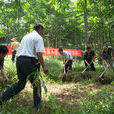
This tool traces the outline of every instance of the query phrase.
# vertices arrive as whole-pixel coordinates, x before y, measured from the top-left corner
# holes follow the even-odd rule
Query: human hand
[[[65,67],[65,65],[67,64],[63,63],[63,67]]]
[[[88,66],[91,64],[87,63]]]
[[[45,65],[43,68],[44,73],[47,74],[48,73],[48,69]]]

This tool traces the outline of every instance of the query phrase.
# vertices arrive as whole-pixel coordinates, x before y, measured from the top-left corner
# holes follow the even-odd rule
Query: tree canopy
[[[6,42],[7,40],[7,44],[9,43],[11,38],[15,37],[20,41],[25,34],[33,30],[33,26],[37,23],[39,22],[43,24],[45,28],[44,38],[45,46],[48,47],[58,47],[84,49],[85,45],[89,45],[95,48],[100,48],[105,44],[114,46],[114,1],[112,0],[1,0],[0,3],[0,39],[5,39]]]

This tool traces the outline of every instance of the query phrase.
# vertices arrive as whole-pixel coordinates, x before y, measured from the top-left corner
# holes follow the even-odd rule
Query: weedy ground
[[[67,80],[63,84],[62,79],[63,72],[62,59],[59,57],[45,57],[45,61],[49,70],[49,74],[45,75],[45,73],[44,75],[41,68],[40,76],[41,82],[46,82],[42,84],[42,103],[41,107],[37,110],[33,107],[33,97],[32,93],[33,91],[30,82],[27,82],[25,89],[13,98],[3,104],[0,108],[0,114],[113,114],[114,112],[114,81],[110,82],[110,84],[103,84],[99,81],[97,80],[98,76],[104,71],[103,65],[98,65],[100,64],[96,63],[95,62],[96,72],[91,71],[87,73],[89,74],[91,78],[82,79],[84,78],[81,76],[81,72],[84,68],[84,64],[82,60],[78,59],[74,59],[73,68],[72,72],[67,73]],[[0,92],[4,91],[13,84],[18,81],[16,71],[16,65],[11,60],[11,56],[7,56],[5,59],[5,69],[10,80],[9,82],[5,82],[0,84]],[[110,68],[109,70],[105,75],[107,76],[114,77],[114,73]],[[86,75],[87,71],[85,74]],[[47,93],[46,91],[47,88]]]

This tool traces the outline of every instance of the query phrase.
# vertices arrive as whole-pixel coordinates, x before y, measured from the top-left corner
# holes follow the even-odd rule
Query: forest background
[[[19,41],[21,40],[23,36],[32,31],[35,24],[39,22],[43,24],[45,29],[44,37],[45,47],[52,47],[56,48],[60,47],[76,49],[81,49],[83,50],[88,45],[97,50],[101,50],[102,46],[105,44],[114,46],[114,1],[112,0],[0,0],[0,42],[10,44],[12,38],[15,37]]]

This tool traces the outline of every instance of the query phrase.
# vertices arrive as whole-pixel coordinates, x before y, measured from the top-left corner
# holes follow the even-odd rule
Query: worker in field
[[[14,84],[10,87],[4,92],[2,94],[0,100],[1,98],[1,103],[10,99],[16,95],[21,91],[23,90],[25,86],[27,81],[29,80],[31,83],[33,87],[33,91],[34,107],[38,109],[41,105],[41,85],[39,77],[39,73],[37,69],[37,67],[38,59],[43,69],[44,73],[48,73],[48,69],[45,64],[43,57],[43,53],[45,52],[44,48],[44,44],[43,39],[42,37],[44,28],[42,24],[39,23],[34,26],[34,30],[30,33],[29,33],[23,37],[20,43],[18,50],[16,54],[17,59],[16,60],[16,65],[17,73],[19,81],[18,82]]]
[[[7,76],[5,71],[4,68],[4,59],[8,52],[8,48],[6,46],[2,46],[1,44],[0,49],[0,70],[3,77],[2,79],[0,76],[0,82],[2,82],[6,80],[7,82],[9,80],[8,76]]]
[[[63,51],[62,47],[61,49],[60,47],[58,51],[59,51],[59,52],[62,57],[65,70],[66,74],[69,68],[69,72],[70,71],[72,70],[72,66],[73,58],[69,52],[67,51]]]
[[[84,59],[85,67],[91,66],[91,68],[94,72],[96,70],[94,66],[94,62],[95,54],[94,50],[91,50],[91,47],[87,47],[87,50],[84,54]],[[85,70],[88,71],[88,68]]]
[[[106,69],[110,68],[109,67],[110,64],[113,68],[114,55],[114,50],[113,52],[114,48],[113,50],[112,46],[108,46],[104,45],[103,48],[101,55],[103,60],[104,68]]]
[[[12,53],[12,60],[14,63],[15,59],[16,53],[19,46],[19,42],[15,39],[17,38],[12,38],[11,41],[12,41],[11,46],[13,50]]]

